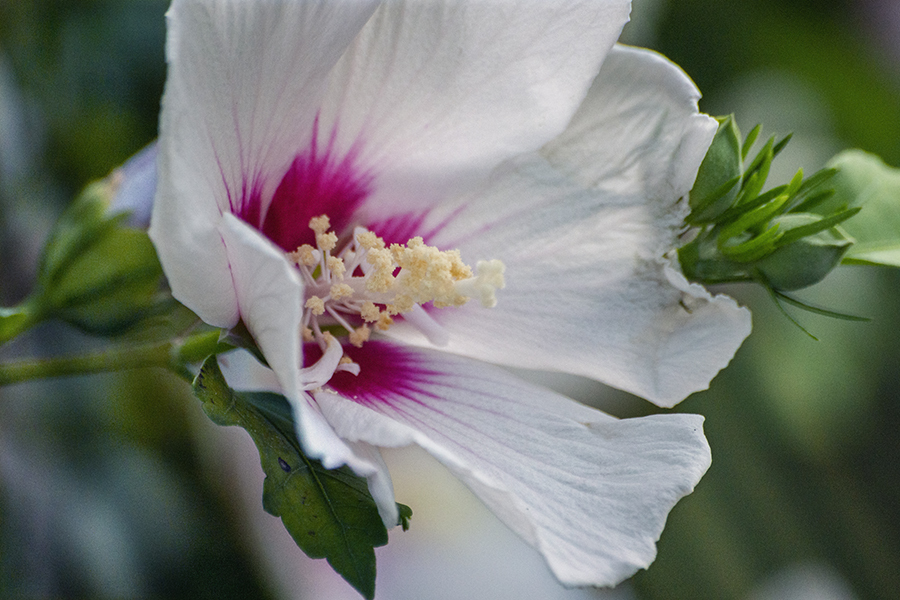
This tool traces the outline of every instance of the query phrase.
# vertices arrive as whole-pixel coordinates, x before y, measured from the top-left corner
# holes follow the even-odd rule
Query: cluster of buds
[[[805,180],[801,169],[788,184],[762,192],[774,157],[786,146],[790,136],[776,142],[773,136],[748,163],[747,156],[760,131],[759,125],[751,131],[743,143],[733,117],[720,118],[720,125],[709,151],[701,166],[689,200],[691,211],[687,219],[689,241],[679,249],[678,256],[683,272],[689,279],[707,284],[748,281],[760,283],[775,294],[804,288],[820,281],[837,266],[854,241],[839,225],[860,211],[859,207],[826,206],[825,201],[834,194],[827,184],[837,171],[825,168]]]

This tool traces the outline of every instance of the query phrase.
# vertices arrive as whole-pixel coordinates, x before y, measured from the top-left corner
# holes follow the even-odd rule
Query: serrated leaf
[[[843,262],[900,267],[900,169],[889,167],[877,156],[858,150],[849,150],[839,154],[830,161],[828,166],[839,170],[830,183],[835,189],[834,195],[814,208],[815,212],[826,215],[845,207],[862,207],[861,212],[843,223],[842,228],[857,241],[848,251]]]
[[[387,543],[388,534],[364,480],[345,467],[329,471],[303,453],[296,437],[289,404],[283,396],[270,393],[237,393],[228,386],[214,357],[209,357],[193,383],[194,394],[203,402],[204,411],[217,424],[225,426],[235,425],[243,428],[250,434],[260,453],[260,459],[266,476],[263,493],[263,506],[268,513],[279,516],[299,547],[311,558],[326,558],[331,566],[364,597],[370,599],[374,597],[376,568],[374,549]],[[400,511],[407,524],[411,510],[401,507]]]

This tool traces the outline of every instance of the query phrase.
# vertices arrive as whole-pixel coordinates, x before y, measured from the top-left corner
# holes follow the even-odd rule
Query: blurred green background
[[[862,325],[797,313],[796,317],[822,341],[815,342],[781,316],[762,291],[740,286],[724,290],[753,309],[755,331],[709,391],[691,396],[678,410],[703,414],[715,461],[696,491],[675,508],[660,542],[657,562],[626,584],[617,597],[645,599],[897,598],[900,588],[900,273],[856,266],[842,269],[802,295],[807,300],[874,319]],[[261,551],[233,503],[229,483],[215,470],[197,407],[181,382],[160,372],[142,372],[36,383],[0,388],[0,597],[61,597],[274,598],[281,588],[266,575]],[[164,78],[165,0],[0,0],[0,305],[9,306],[28,293],[43,237],[63,207],[86,182],[103,176],[153,139]],[[761,121],[766,133],[796,133],[770,182],[783,183],[801,166],[810,174],[841,149],[858,146],[900,166],[900,2],[889,0],[638,0],[623,40],[659,50],[682,66],[705,94],[700,107],[711,114],[735,113],[744,131]],[[96,343],[51,323],[2,350],[1,357],[69,352]],[[600,404],[616,401],[620,417],[649,410],[614,393],[592,389]]]

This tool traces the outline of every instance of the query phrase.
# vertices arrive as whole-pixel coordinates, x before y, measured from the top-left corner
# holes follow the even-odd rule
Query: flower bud
[[[689,221],[693,223],[704,223],[713,221],[732,205],[740,190],[740,181],[743,173],[741,140],[739,131],[733,117],[729,116],[720,120],[720,125],[701,165],[689,197],[689,205],[692,210]]]
[[[776,290],[790,291],[803,288],[819,282],[840,263],[842,257],[853,243],[853,239],[846,235],[840,227],[832,227],[782,246],[755,264],[756,271]],[[807,213],[781,215],[771,222],[779,224],[780,231],[786,233],[793,229],[821,221],[824,217]]]
[[[52,232],[42,257],[33,303],[44,317],[55,317],[91,333],[100,334],[114,334],[126,329],[148,315],[159,311],[158,291],[162,272],[155,250],[146,233],[123,225],[126,214],[109,215],[110,203],[115,192],[115,185],[109,179],[90,184],[63,214]]]

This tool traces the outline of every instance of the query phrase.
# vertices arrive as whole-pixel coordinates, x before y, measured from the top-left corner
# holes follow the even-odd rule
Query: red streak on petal
[[[256,190],[242,205],[239,216],[255,227],[285,251],[291,251],[303,244],[315,245],[315,235],[309,228],[310,218],[325,214],[330,218],[331,229],[340,234],[348,234],[356,212],[372,191],[373,176],[357,166],[358,151],[354,148],[343,156],[337,155],[334,132],[324,148],[319,148],[317,123],[308,148],[297,155],[276,190],[264,218],[261,214],[261,200]]]
[[[417,404],[421,403],[420,397],[436,398],[431,390],[435,381],[441,374],[422,365],[416,353],[407,351],[402,347],[386,341],[369,341],[360,348],[344,346],[344,354],[360,365],[360,374],[355,376],[344,371],[336,372],[327,386],[343,396],[365,406],[374,408],[380,405],[394,407],[412,402]],[[305,344],[304,349],[304,363],[313,364],[321,355],[321,351],[316,344]]]

